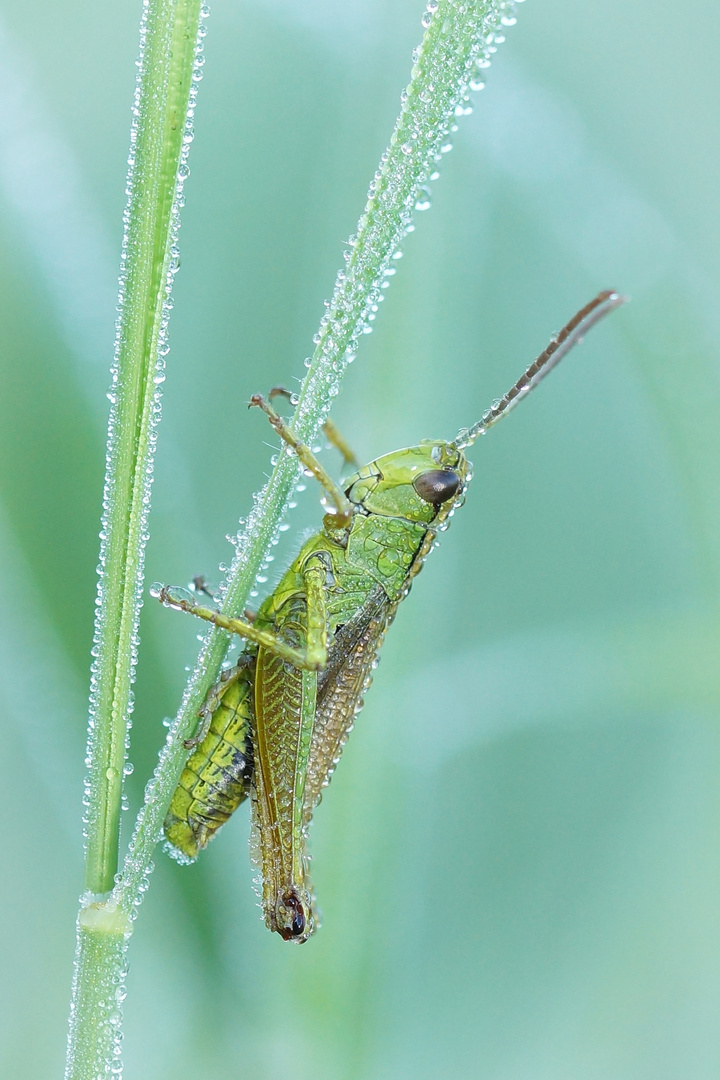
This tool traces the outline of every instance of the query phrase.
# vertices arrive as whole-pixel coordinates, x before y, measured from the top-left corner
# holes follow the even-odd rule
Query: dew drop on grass
[[[421,185],[418,190],[415,206],[416,211],[425,211],[429,209],[431,205],[431,194],[429,188],[425,185]]]

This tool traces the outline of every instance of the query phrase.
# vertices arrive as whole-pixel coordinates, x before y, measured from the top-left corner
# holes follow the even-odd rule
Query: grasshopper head
[[[461,450],[447,442],[427,440],[417,446],[403,449],[379,458],[348,478],[346,493],[351,502],[369,513],[437,526],[444,521],[461,498],[469,475],[469,465]]]
[[[301,944],[308,940],[316,928],[314,912],[311,899],[306,890],[290,884],[278,891],[274,913],[274,925],[270,929],[276,929],[284,940]]]

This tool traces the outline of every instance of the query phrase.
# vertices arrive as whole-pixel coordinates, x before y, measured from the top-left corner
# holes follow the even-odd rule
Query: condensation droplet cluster
[[[68,1035],[68,1053],[65,1076],[69,1080],[81,1074],[102,1080],[122,1077],[122,1034],[123,1005],[126,995],[127,961],[126,957],[129,935],[113,942],[111,946],[112,956],[101,965],[95,964],[90,972],[82,970],[84,962],[90,966],[91,961],[84,961],[82,947],[82,930],[78,931]],[[82,982],[88,975],[94,980],[101,979],[96,1001],[97,1013],[92,1016],[93,1027],[92,1040],[83,1029],[89,1022],[78,1006],[81,1000]],[[84,1055],[89,1044],[93,1049],[93,1058],[90,1062]]]

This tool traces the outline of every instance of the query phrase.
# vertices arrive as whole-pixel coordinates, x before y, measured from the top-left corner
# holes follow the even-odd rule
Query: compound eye
[[[458,475],[450,470],[432,470],[420,474],[413,482],[413,486],[418,495],[425,501],[433,505],[437,506],[454,497],[460,489],[461,481]]]

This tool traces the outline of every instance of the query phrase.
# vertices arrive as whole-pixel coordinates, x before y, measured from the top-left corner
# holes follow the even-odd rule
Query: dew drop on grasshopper
[[[308,447],[300,443],[269,402],[257,394],[250,403],[263,409],[278,434],[323,487],[326,510],[322,530],[305,543],[296,559],[252,619],[239,620],[200,605],[182,590],[161,587],[156,595],[168,606],[187,611],[241,636],[247,643],[236,667],[225,672],[201,709],[199,733],[189,743],[193,749],[172,799],[164,827],[169,849],[181,861],[192,861],[248,794],[253,806],[253,846],[262,876],[262,905],[267,926],[287,940],[304,943],[318,926],[306,847],[309,822],[336,766],[371,679],[371,671],[386,632],[440,531],[463,500],[471,469],[464,451],[529,393],[596,322],[625,301],[619,294],[604,291],[577,313],[505,395],[451,441],[431,440],[385,455],[356,470],[340,488],[332,481]],[[333,427],[325,430],[350,462],[353,458]]]

